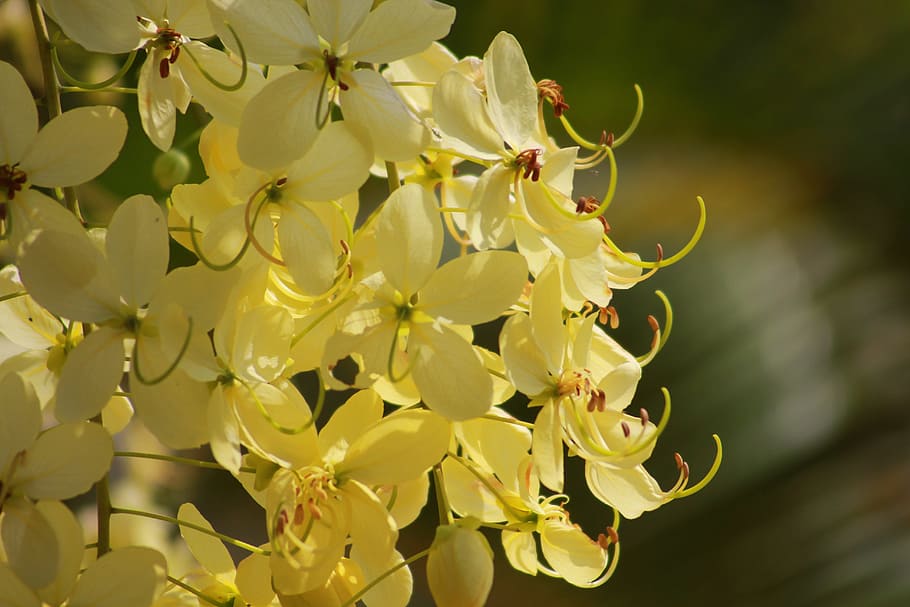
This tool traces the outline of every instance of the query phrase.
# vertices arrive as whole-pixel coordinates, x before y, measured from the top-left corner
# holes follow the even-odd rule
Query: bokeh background
[[[659,357],[647,368],[635,404],[659,412],[661,385],[673,392],[674,415],[649,468],[668,487],[676,475],[672,452],[682,452],[698,479],[714,457],[712,432],[722,436],[726,453],[720,473],[707,490],[621,525],[622,561],[612,581],[598,590],[580,591],[558,581],[515,574],[497,549],[497,576],[489,605],[900,606],[910,604],[910,320],[907,256],[910,132],[910,4],[889,0],[858,3],[849,0],[641,2],[633,0],[453,0],[460,13],[446,44],[458,54],[481,55],[498,30],[509,30],[522,42],[535,78],[553,78],[564,86],[574,127],[595,140],[602,129],[622,133],[635,111],[634,82],[644,89],[645,113],[635,136],[617,151],[620,188],[607,216],[617,242],[650,258],[658,242],[670,253],[686,242],[697,221],[696,194],[705,197],[709,212],[707,232],[693,254],[630,292],[617,292],[621,340],[634,352],[646,351],[650,336],[646,314],[663,315],[654,288],[668,293],[676,314],[673,335]],[[95,96],[94,102],[121,103],[136,124],[121,158],[100,182],[82,189],[99,221],[126,195],[141,192],[163,194],[150,177],[156,150],[141,137],[133,102]],[[0,56],[22,67],[38,91],[40,84],[24,0],[0,0]],[[222,508],[230,483],[164,475],[153,482],[173,481],[194,496],[217,527],[258,529],[260,513]],[[611,516],[597,501],[572,502],[573,518],[590,530],[609,524]],[[575,194],[601,194],[608,179],[605,172],[581,176]],[[191,137],[205,117],[193,109],[181,123],[176,141]],[[431,525],[405,536],[405,555],[426,546]],[[73,53],[69,59],[87,71],[116,69]],[[430,604],[425,587],[418,581],[413,605]],[[568,489],[584,490],[578,466]]]

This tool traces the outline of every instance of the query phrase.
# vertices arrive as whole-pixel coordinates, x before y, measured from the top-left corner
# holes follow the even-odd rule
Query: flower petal
[[[309,0],[306,6],[315,29],[329,44],[331,49],[339,49],[343,43],[348,41],[353,33],[363,22],[369,13],[372,4],[372,0]]]
[[[130,546],[118,549],[103,556],[86,570],[79,579],[67,605],[71,607],[150,607],[155,599],[160,595],[166,582],[167,566],[165,558],[157,551],[150,548]]]
[[[175,85],[177,74],[163,79],[159,72],[159,63],[168,57],[161,52],[152,51],[147,58],[140,70],[137,95],[140,118],[143,129],[153,144],[163,151],[169,150],[173,141],[176,125],[177,102],[176,98]]]
[[[30,587],[23,583],[10,566],[6,563],[0,562],[0,604],[11,607],[41,607],[42,603]]]
[[[47,187],[66,187],[80,184],[99,176],[117,157],[126,138],[127,122],[121,110],[109,106],[78,107],[59,115],[41,129],[22,159],[21,166],[28,174],[32,184]]]
[[[505,251],[485,251],[456,258],[439,268],[420,291],[419,308],[434,318],[442,318],[457,324],[476,325],[494,320],[518,300],[527,281],[527,263],[518,253]]]
[[[369,486],[403,482],[417,478],[442,459],[448,447],[451,430],[448,422],[430,411],[412,409],[400,411],[384,418],[359,437],[349,448],[344,461],[336,466],[336,475],[353,478]]]
[[[164,445],[173,449],[186,449],[198,447],[208,441],[209,436],[206,406],[209,396],[209,389],[205,384],[195,381],[178,368],[160,383],[147,386],[131,375],[132,401],[136,414],[149,431],[157,437]],[[174,423],[178,418],[181,423]]]
[[[372,390],[362,390],[357,392],[333,413],[330,419],[320,431],[318,437],[319,449],[325,461],[335,463],[342,461],[350,445],[368,429],[382,418],[383,404],[377,393]]]
[[[672,498],[662,491],[656,480],[641,465],[630,468],[617,467],[607,463],[588,461],[585,468],[587,484],[593,495],[602,502],[618,510],[625,519],[634,519],[640,517],[644,512],[655,510]]]
[[[140,35],[136,22],[136,9],[128,2],[111,2],[104,0],[42,0],[43,4],[66,35],[69,38],[91,52],[110,54],[126,53],[137,47],[140,42]]]
[[[58,541],[59,548],[57,573],[52,583],[42,588],[38,592],[44,603],[52,605],[60,605],[69,596],[81,567],[84,549],[84,538],[82,528],[72,511],[61,502],[57,501],[42,501],[35,504],[38,510],[51,526]]]
[[[413,357],[412,375],[422,399],[430,409],[453,421],[461,421],[485,414],[492,405],[492,380],[480,357],[469,342],[456,332],[444,326],[437,327],[429,324],[412,324],[408,348],[409,356]]]
[[[535,421],[535,426],[532,436],[532,453],[534,464],[538,472],[540,481],[551,490],[558,492],[562,491],[564,483],[564,458],[562,438],[558,406],[549,401],[541,409]]]
[[[433,41],[441,39],[447,35],[455,18],[455,8],[431,0],[388,0],[381,4],[367,16],[362,26],[351,37],[348,54],[357,60],[373,63],[385,63],[421,52],[427,48]]]
[[[320,92],[323,88],[323,73],[306,70],[299,70],[269,82],[263,89],[250,100],[242,114],[238,139],[238,150],[241,160],[252,167],[268,170],[286,166],[304,155],[315,142],[318,132],[318,113],[328,111],[319,105]]]
[[[315,214],[303,204],[288,203],[283,205],[281,218],[278,224],[277,233],[282,255],[288,271],[296,284],[304,294],[315,296],[324,293],[334,285],[337,256],[335,247],[326,228]]]
[[[608,560],[607,552],[578,528],[565,522],[553,520],[544,523],[541,532],[541,549],[547,561],[567,582],[577,585],[585,585],[595,580],[606,568]]]
[[[430,131],[407,106],[392,86],[377,72],[365,69],[358,69],[346,76],[344,82],[350,87],[339,95],[345,119],[352,125],[369,137],[375,154],[382,159],[390,161],[410,161],[428,147],[431,141]]]
[[[58,573],[60,562],[60,548],[58,539],[48,518],[26,498],[13,498],[5,501],[3,517],[0,521],[0,534],[9,564],[15,573],[29,586],[36,589],[50,584]]]
[[[3,110],[0,114],[0,165],[8,164],[13,165],[21,160],[38,131],[38,119],[36,107],[31,93],[22,76],[10,63],[0,61],[0,106]]]
[[[179,528],[181,535],[190,551],[202,567],[209,573],[223,580],[231,582],[235,568],[234,562],[224,544],[217,538],[182,525]],[[187,502],[181,505],[177,514],[178,519],[189,522],[213,531],[213,527],[192,503]]]
[[[296,202],[305,201],[325,201],[338,199],[359,189],[369,176],[370,168],[373,162],[373,156],[367,144],[353,132],[345,121],[338,121],[327,124],[320,132],[313,146],[304,157],[294,163],[287,171],[287,182],[282,189],[283,195],[295,198]]]
[[[28,457],[16,470],[13,481],[23,493],[34,499],[68,499],[84,493],[109,470],[113,455],[112,439],[105,429],[98,424],[87,422],[74,422],[56,426],[42,433],[28,452]]]
[[[158,204],[149,195],[136,195],[125,200],[117,209],[111,219],[105,243],[107,258],[120,288],[120,292],[128,305],[135,308],[141,307],[149,302],[166,274],[169,257],[169,241],[166,220]]]
[[[0,403],[0,419],[4,420],[0,428],[0,470],[4,474],[10,469],[10,465],[17,454],[31,446],[41,430],[41,417],[40,406],[34,390],[18,373],[10,373],[0,378],[0,394],[4,395]]]
[[[62,370],[57,392],[55,414],[58,420],[66,422],[90,419],[99,413],[111,397],[116,389],[123,375],[125,352],[123,343],[124,335],[122,331],[108,327],[103,327],[92,332],[73,350],[68,354]]]
[[[226,46],[236,53],[240,51],[233,36],[226,26],[229,22],[242,42],[248,61],[268,65],[296,65],[322,56],[318,37],[311,24],[309,17],[299,4],[291,0],[210,0],[208,4],[217,33]]]
[[[210,448],[216,461],[229,471],[235,475],[239,472],[241,461],[239,426],[233,411],[232,398],[225,394],[226,388],[218,386],[213,391],[209,399],[207,411],[208,415]]]
[[[183,53],[192,53],[192,57],[181,58],[178,62],[180,74],[184,79],[194,99],[204,107],[207,112],[220,122],[235,127],[239,125],[242,113],[249,100],[266,85],[263,76],[255,69],[248,69],[243,85],[237,90],[226,91],[215,85],[205,77],[196,62],[215,79],[226,84],[236,83],[241,76],[240,57],[230,57],[225,53],[200,42],[194,41],[183,46]]]
[[[441,77],[434,88],[432,101],[434,117],[439,126],[446,134],[456,138],[469,146],[468,152],[475,151],[479,157],[486,159],[494,159],[499,157],[499,152],[504,149],[503,136],[497,131],[488,114],[486,103],[481,92],[466,75],[451,69]]]
[[[566,331],[562,319],[561,287],[558,270],[555,265],[550,265],[539,275],[534,283],[530,299],[530,314],[533,335],[536,342],[547,360],[547,366],[552,376],[557,377],[561,373],[566,346]]]
[[[505,140],[514,150],[521,150],[536,129],[538,117],[537,112],[538,96],[536,84],[531,74],[522,49],[517,40],[508,32],[500,32],[494,39],[483,58],[483,64],[490,117]]]
[[[432,194],[415,184],[407,184],[392,193],[386,201],[377,221],[376,234],[378,254],[381,268],[388,281],[408,298],[422,288],[435,270],[441,255],[444,235],[435,200]]]
[[[516,314],[507,320],[500,334],[499,342],[501,354],[505,363],[506,372],[517,389],[526,395],[533,398],[555,387],[548,373],[548,365],[544,354],[534,338],[530,318],[524,314]]]
[[[242,598],[247,604],[256,605],[266,605],[271,603],[275,596],[271,581],[271,570],[269,566],[269,557],[259,554],[252,554],[240,562],[237,567],[235,583]]]

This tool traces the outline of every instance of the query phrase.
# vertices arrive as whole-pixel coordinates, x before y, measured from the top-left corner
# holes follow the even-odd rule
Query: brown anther
[[[15,197],[15,193],[22,190],[25,184],[28,180],[27,174],[23,171],[17,168],[16,164],[13,165],[5,164],[0,166],[0,192],[5,192],[6,200],[11,200]]]
[[[576,203],[576,214],[590,214],[595,212],[601,205],[601,201],[593,196],[581,196]],[[604,233],[608,233],[610,229],[609,225],[603,215],[599,215],[597,218],[602,224],[604,228]]]
[[[640,408],[640,414],[641,422],[643,427],[646,426],[649,421],[649,415],[646,409],[644,408]]]
[[[657,252],[657,262],[658,262],[662,261],[664,257],[664,253],[662,245],[658,242],[656,246]]]
[[[611,526],[607,526],[606,531],[612,543],[619,543],[619,539],[618,532]]]
[[[684,461],[682,467],[682,474],[683,478],[688,479],[689,477],[690,472],[688,463]]]
[[[603,130],[601,136],[599,143],[602,146],[606,146],[612,148],[614,141],[614,134],[611,132],[608,133],[606,130]]]
[[[331,79],[336,82],[339,88],[343,91],[347,91],[350,87],[348,85],[338,80],[338,76],[337,72],[341,61],[337,56],[329,54],[328,50],[324,50],[323,54],[327,70]]]
[[[320,501],[327,501],[329,497],[327,492],[321,487],[315,486],[313,490],[316,495]]]
[[[621,421],[621,427],[625,438],[629,438],[631,434],[631,431],[629,426],[627,422],[623,421],[622,423]]]
[[[169,75],[170,69],[170,64],[167,58],[162,58],[159,64],[159,74],[162,79],[166,79]]]
[[[677,469],[682,469],[682,468],[685,463],[682,457],[679,453],[674,453],[674,457]]]
[[[310,511],[311,515],[314,519],[319,520],[322,518],[322,513],[320,508],[316,505],[315,501],[311,500],[308,503],[308,507]]]
[[[177,60],[179,56],[180,52],[180,48],[179,46],[175,46],[172,50],[168,60],[170,64],[174,64]]]
[[[348,263],[347,266],[348,279],[352,279],[354,275],[352,264]]]
[[[538,95],[539,99],[544,99],[551,103],[554,110],[554,114],[557,118],[561,116],[565,110],[569,110],[569,106],[566,102],[563,93],[563,87],[551,79],[544,79],[537,82]]]
[[[542,165],[539,158],[542,152],[541,148],[530,148],[519,153],[516,157],[515,163],[519,167],[524,167],[524,171],[522,177],[525,179],[531,178],[531,180],[535,182],[539,180]]]
[[[660,327],[658,322],[656,318],[652,315],[648,315],[647,320],[652,330],[652,331],[656,332],[659,331]]]
[[[596,543],[604,550],[608,548],[611,542],[609,538],[603,533],[599,533]]]
[[[299,525],[303,522],[304,518],[304,510],[302,504],[298,503],[295,508],[294,517],[293,521],[295,525]]]
[[[611,131],[607,136],[605,142],[606,146],[612,148],[614,143],[614,135]]]
[[[345,255],[349,255],[350,253],[350,248],[346,241],[344,239],[340,239],[340,245]]]
[[[281,535],[284,533],[285,523],[283,519],[279,518],[277,521],[276,526],[276,533],[277,535]]]
[[[275,186],[280,187],[284,186],[287,182],[288,181],[287,177],[282,177],[278,179],[277,179],[275,183]]]

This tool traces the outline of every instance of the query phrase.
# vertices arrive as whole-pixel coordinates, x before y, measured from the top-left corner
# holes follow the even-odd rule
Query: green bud
[[[160,154],[154,161],[152,170],[154,179],[157,185],[164,190],[169,190],[176,185],[184,182],[188,177],[192,167],[190,159],[183,151],[176,149],[172,149],[167,152]]]

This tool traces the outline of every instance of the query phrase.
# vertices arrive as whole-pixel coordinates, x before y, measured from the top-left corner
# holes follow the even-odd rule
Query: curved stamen
[[[401,381],[409,375],[415,363],[416,357],[409,356],[409,362],[407,367],[401,375],[395,375],[394,370],[395,358],[399,351],[399,341],[401,328],[404,320],[399,317],[396,326],[392,343],[390,348],[387,366],[387,371],[390,382],[397,383]]]
[[[272,263],[282,267],[286,267],[285,262],[269,253],[259,242],[255,234],[255,227],[261,212],[265,205],[269,200],[268,195],[260,201],[252,218],[250,216],[250,210],[254,197],[265,188],[273,184],[265,184],[258,189],[248,200],[244,210],[244,227],[246,231],[248,240],[260,255]]]
[[[188,317],[188,328],[182,345],[176,357],[167,368],[166,370],[157,377],[150,379],[145,377],[141,370],[139,361],[141,357],[139,349],[141,338],[137,336],[133,350],[133,354],[131,358],[131,367],[138,381],[147,386],[159,384],[172,374],[177,368],[188,349],[190,344],[194,322],[192,317]]]
[[[241,73],[236,83],[232,84],[226,84],[221,82],[205,69],[191,51],[188,46],[182,45],[185,51],[201,74],[214,86],[226,92],[231,92],[236,91],[243,87],[247,78],[248,72],[248,67],[246,54],[243,45],[234,29],[228,22],[223,23],[231,33],[238,48],[240,55]],[[176,54],[172,54],[172,58],[176,61]]]
[[[679,261],[691,252],[700,239],[704,230],[706,221],[706,209],[704,201],[699,195],[696,198],[699,209],[699,219],[695,230],[691,238],[683,248],[671,257],[658,261],[652,262],[636,260],[623,252],[608,236],[604,235],[603,238],[604,243],[610,248],[612,252],[625,262],[640,268],[660,268],[672,265]]]
[[[658,353],[660,344],[662,343],[660,327],[656,319],[653,315],[648,315],[647,320],[652,330],[652,340],[648,351],[646,354],[636,357],[639,364],[643,367],[650,363]]]
[[[712,435],[716,445],[716,455],[711,467],[704,477],[695,485],[677,492],[674,497],[678,498],[690,496],[704,488],[707,484],[711,482],[719,469],[723,455],[722,441],[716,433]]]
[[[207,267],[215,271],[225,271],[230,269],[237,265],[249,247],[250,242],[249,238],[246,238],[237,254],[230,260],[223,264],[217,264],[208,259],[202,252],[202,248],[196,235],[198,231],[194,226],[194,216],[191,216],[189,222],[189,232],[194,253],[201,262]]]
[[[292,428],[284,426],[274,419],[268,411],[255,391],[254,387],[245,382],[241,382],[251,395],[258,410],[274,429],[284,434],[291,435],[296,435],[306,431],[315,424],[315,419],[319,417],[324,406],[326,392],[324,383],[320,375],[319,380],[319,390],[316,405],[314,411],[310,413],[310,418],[300,426]]]
[[[57,48],[53,46],[51,48],[51,57],[55,68],[62,78],[69,83],[81,89],[93,91],[104,89],[115,83],[124,77],[132,66],[137,55],[137,50],[131,51],[123,65],[118,70],[114,75],[100,82],[94,83],[83,81],[69,74],[60,61]]]
[[[609,142],[608,146],[615,148],[620,146],[628,140],[637,128],[643,113],[643,95],[639,86],[635,83],[634,88],[637,98],[637,104],[636,111],[630,124],[623,134]],[[583,138],[572,126],[564,114],[558,117],[570,138],[580,146],[593,151],[603,148],[604,143],[596,144]]]

